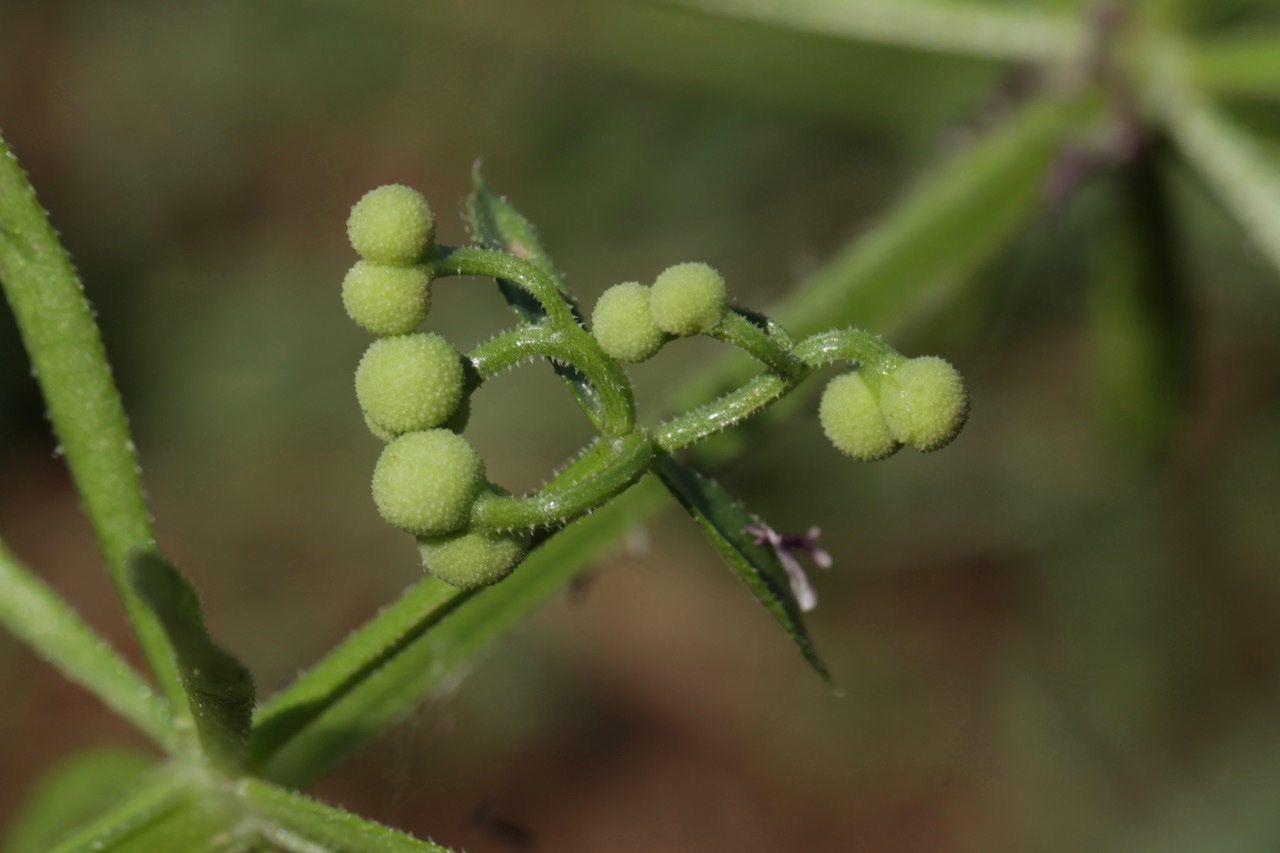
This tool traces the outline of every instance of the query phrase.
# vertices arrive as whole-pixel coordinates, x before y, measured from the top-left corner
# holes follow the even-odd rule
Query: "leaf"
[[[971,2],[939,2],[935,0],[667,0],[678,5],[716,14],[830,36],[884,43],[934,52],[953,53],[983,58],[1045,64],[1070,62],[1079,56],[1086,42],[1083,20],[1037,10]]]
[[[569,306],[576,321],[582,325],[582,315],[537,235],[536,230],[506,199],[492,192],[483,179],[478,162],[473,170],[474,191],[466,203],[466,216],[474,238],[481,247],[503,251],[534,264],[551,278]],[[580,405],[598,428],[602,427],[604,408],[597,391],[581,372],[567,364],[557,363],[553,368],[561,376]],[[520,286],[510,281],[498,280],[498,285],[505,299],[525,322],[536,324],[546,316],[542,306]]]
[[[269,825],[261,830],[262,839],[276,843],[287,851],[351,851],[361,853],[453,853],[449,848],[427,841],[420,840],[403,832],[349,813],[256,779],[247,778],[240,783],[240,792],[247,806]]]
[[[162,772],[147,780],[107,814],[81,829],[52,849],[53,853],[150,853],[161,850],[211,850],[208,845],[196,846],[196,842],[213,837],[218,829],[194,801],[189,787],[172,772]]]
[[[138,465],[123,406],[114,383],[94,317],[73,266],[13,154],[0,137],[0,278],[45,400],[47,412],[122,603],[153,673],[178,715],[185,714],[184,699],[166,637],[127,583],[125,565],[128,554],[155,541],[141,486]]]
[[[1240,34],[1197,44],[1191,57],[1191,72],[1194,82],[1203,89],[1221,95],[1280,99],[1280,30],[1252,28]]]
[[[116,747],[107,747],[78,753],[56,765],[43,775],[10,825],[0,848],[6,853],[45,853],[76,829],[101,814],[128,793],[154,764],[154,759],[140,753]]]
[[[469,595],[429,575],[411,587],[375,618],[350,635],[345,641],[304,674],[261,706],[256,713],[250,753],[250,767],[258,766],[277,752],[296,734],[346,696],[382,666],[399,654]]]
[[[646,478],[605,507],[565,528],[531,553],[507,580],[469,595],[431,628],[301,731],[260,770],[263,777],[289,786],[302,786],[315,779],[350,750],[409,713],[432,689],[437,688],[577,576],[587,565],[640,520],[667,503],[666,495],[652,478]],[[380,630],[371,626],[387,618],[384,611],[362,630]]]
[[[567,300],[572,301],[572,296],[539,238],[535,227],[503,197],[493,193],[483,178],[478,161],[472,172],[474,189],[466,204],[466,217],[474,239],[480,246],[505,252],[532,263],[550,277]],[[542,316],[536,302],[508,298],[528,322],[536,323]],[[509,286],[519,294],[524,294],[522,289]]]
[[[214,643],[207,633],[198,595],[177,569],[153,551],[143,551],[132,556],[128,563],[129,579],[140,596],[157,616],[174,649],[182,685],[186,691],[197,733],[205,754],[223,770],[233,771],[242,766],[249,738],[255,693],[252,676],[241,663]]]
[[[1240,223],[1273,267],[1280,271],[1280,163],[1248,132],[1230,122],[1206,102],[1188,91],[1171,96],[1164,114],[1170,130],[1186,158]]]
[[[168,708],[136,671],[53,590],[27,569],[0,542],[0,623],[68,678],[92,692],[109,707],[131,722],[167,750],[173,750],[178,744],[178,735]]]
[[[733,571],[791,638],[805,659],[824,680],[831,683],[831,675],[814,648],[803,622],[801,608],[792,589],[787,572],[776,553],[768,546],[757,543],[747,531],[748,526],[759,524],[759,520],[716,482],[667,455],[656,464],[655,470],[664,485],[698,523]]]

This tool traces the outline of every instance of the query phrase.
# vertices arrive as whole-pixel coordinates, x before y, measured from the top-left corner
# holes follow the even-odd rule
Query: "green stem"
[[[877,372],[886,373],[905,361],[905,357],[883,341],[879,336],[857,329],[841,329],[819,333],[802,340],[792,352],[811,369],[840,361],[860,363]]]
[[[499,279],[516,283],[536,299],[549,319],[557,327],[577,324],[571,309],[552,277],[535,265],[502,251],[471,247],[436,246],[432,263],[439,272],[437,277],[456,276],[474,276]]]
[[[368,679],[379,669],[419,638],[469,595],[428,576],[414,584],[363,627],[352,634],[311,668],[257,708],[247,764],[251,771],[260,770],[298,734]]]
[[[769,371],[750,379],[739,388],[660,425],[653,430],[653,442],[662,453],[669,453],[687,447],[759,413],[798,386],[816,368],[837,361],[860,362],[879,372],[888,372],[906,359],[877,336],[855,329],[845,329],[820,333],[802,341],[790,351],[789,360],[798,366],[785,376]]]
[[[72,265],[42,209],[31,186],[4,140],[0,137],[0,277],[45,400],[48,413],[117,592],[151,669],[180,719],[190,719],[187,700],[180,683],[171,645],[156,620],[126,580],[127,557],[136,550],[154,548],[154,535],[142,492],[138,465],[123,406],[114,383],[92,311]]]
[[[480,276],[514,282],[527,290],[541,305],[547,316],[545,323],[518,329],[508,337],[502,336],[489,343],[495,346],[479,348],[473,355],[494,365],[483,369],[495,372],[532,355],[546,355],[572,365],[587,377],[599,396],[602,412],[600,427],[605,434],[614,437],[625,436],[635,428],[635,403],[630,381],[622,367],[601,350],[598,343],[578,322],[553,279],[537,266],[503,252],[476,248],[441,248],[435,263],[442,275]],[[527,356],[518,352],[505,356],[500,342],[505,339],[515,346],[531,348]],[[524,332],[549,326],[555,330],[542,340],[535,335],[523,337]],[[554,354],[535,351],[538,346],[556,347]]]
[[[795,379],[804,374],[804,365],[791,351],[788,335],[780,340],[740,311],[731,308],[718,326],[708,333],[713,338],[738,347],[784,378]]]
[[[573,476],[550,484],[537,492],[522,498],[489,494],[482,495],[474,504],[471,520],[473,526],[501,530],[560,526],[602,505],[628,488],[649,470],[653,459],[653,445],[644,431],[638,431],[622,438],[601,440],[584,455],[581,466],[576,466]]]
[[[739,423],[763,410],[795,387],[797,383],[788,381],[772,372],[766,372],[747,381],[744,385],[708,404],[666,421],[652,430],[653,442],[662,453],[671,453],[689,446]]]
[[[122,657],[98,634],[80,618],[60,596],[26,568],[0,542],[0,622],[67,677],[92,692],[108,706],[149,736],[163,749],[172,752],[178,748],[180,739],[167,705]]]

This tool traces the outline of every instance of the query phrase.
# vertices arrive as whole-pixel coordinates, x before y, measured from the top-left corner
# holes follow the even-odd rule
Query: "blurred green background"
[[[820,575],[811,628],[843,691],[833,697],[727,571],[690,521],[674,511],[626,540],[588,577],[411,718],[324,780],[315,793],[361,813],[468,850],[645,851],[1260,851],[1280,849],[1280,335],[1280,282],[1192,178],[1175,168],[1169,176],[1192,304],[1193,405],[1162,462],[1143,465],[1096,408],[1086,301],[1090,252],[1120,206],[1110,189],[1091,183],[1035,224],[943,313],[892,337],[905,351],[944,354],[970,377],[975,407],[965,434],[945,452],[864,465],[839,457],[822,438],[813,412],[768,432],[721,479],[779,529],[821,526],[836,567]],[[650,279],[671,262],[702,259],[723,270],[739,303],[764,310],[921,180],[926,170],[1004,114],[1021,81],[996,65],[790,33],[617,0],[475,0],[447,3],[244,0],[191,4],[0,1],[0,122],[81,270],[130,412],[161,541],[203,592],[212,632],[252,667],[263,693],[280,686],[420,574],[412,541],[376,517],[367,483],[379,446],[362,425],[350,379],[367,337],[343,316],[337,288],[353,257],[343,238],[347,209],[365,190],[388,181],[416,185],[436,204],[445,243],[466,240],[458,214],[473,161],[533,221],[585,306],[610,283]],[[0,534],[109,637],[136,657],[54,445],[10,315],[0,311]],[[13,817],[40,774],[84,746],[141,740],[8,636],[0,636],[0,826]],[[585,419],[547,368],[523,367],[480,392],[470,430],[495,480],[515,490],[535,486],[591,435]],[[436,287],[431,324],[464,349],[512,322],[490,283],[452,280]],[[679,343],[635,372],[642,408],[658,418],[664,396],[717,351],[706,341]],[[1205,27],[1238,26],[1254,3],[1210,5]]]

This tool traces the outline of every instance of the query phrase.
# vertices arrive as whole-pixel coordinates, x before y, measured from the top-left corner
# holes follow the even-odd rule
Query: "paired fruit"
[[[945,360],[932,356],[906,360],[882,375],[858,369],[840,374],[829,383],[822,396],[819,412],[820,421],[827,437],[838,449],[852,457],[866,461],[873,461],[892,455],[902,443],[924,453],[939,449],[954,439],[964,424],[969,410],[968,394],[960,374]]]

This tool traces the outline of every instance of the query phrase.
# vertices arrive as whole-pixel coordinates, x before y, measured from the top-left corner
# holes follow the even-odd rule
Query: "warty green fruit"
[[[355,379],[357,399],[366,419],[377,434],[395,435],[434,428],[443,424],[456,412],[463,397],[464,375],[462,355],[441,336],[430,333],[419,333],[379,339],[370,345],[357,368]]]
[[[886,458],[896,452],[901,445],[891,432],[881,411],[875,390],[869,384],[860,370],[850,370],[834,377],[823,391],[819,408],[819,420],[826,436],[838,450],[853,458],[865,461],[874,461]]]
[[[438,537],[419,537],[418,544],[424,565],[430,574],[451,585],[463,589],[472,589],[490,585],[508,576],[528,551],[528,539],[515,534],[473,530]]]
[[[616,359],[629,362],[642,362],[656,354],[664,343],[664,333],[650,316],[650,289],[637,282],[628,282],[607,288],[598,300],[592,314],[592,332],[606,354]]]
[[[392,525],[419,535],[434,536],[454,532],[466,526],[475,499],[485,484],[485,469],[482,459],[466,439],[448,430],[435,429],[405,434],[393,440],[385,447],[376,464],[372,482],[373,498],[379,512]]]
[[[354,205],[348,219],[347,232],[351,245],[363,259],[381,264],[406,265],[421,260],[434,240],[435,230],[435,216],[425,198],[415,190],[403,185],[393,184],[379,187],[369,191]]]
[[[727,308],[727,292],[724,280],[718,271],[705,263],[680,263],[667,269],[657,277],[650,291],[650,313],[655,325],[671,335],[686,336],[708,332],[720,323]]]
[[[884,377],[880,387],[880,406],[889,429],[898,440],[922,452],[937,450],[954,439],[966,421],[969,410],[969,396],[962,377],[950,363],[939,357],[927,356],[908,360]]]
[[[380,336],[399,335],[413,331],[429,313],[431,278],[423,266],[389,266],[360,260],[347,272],[342,285],[342,298],[344,307],[349,317],[367,331]]]

